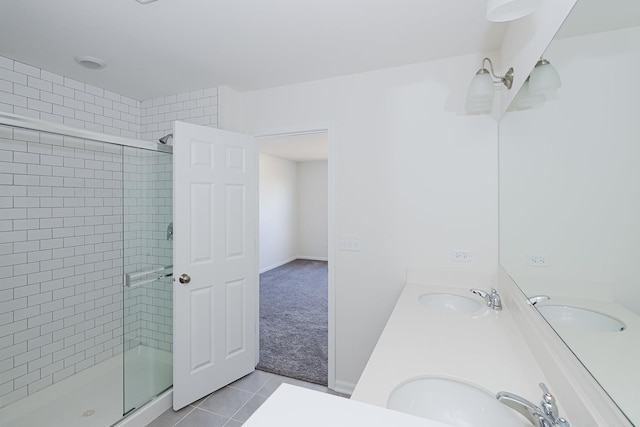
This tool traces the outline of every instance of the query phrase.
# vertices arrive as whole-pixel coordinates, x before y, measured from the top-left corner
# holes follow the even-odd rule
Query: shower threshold
[[[115,356],[35,393],[8,406],[0,409],[0,427],[32,427],[37,426],[60,427],[78,426],[85,427],[108,427],[123,419],[123,412],[128,412],[144,404],[152,397],[170,387],[172,382],[172,353],[145,346],[138,346],[125,352],[126,387],[126,410],[123,411],[124,392],[123,373],[123,359],[122,354]]]

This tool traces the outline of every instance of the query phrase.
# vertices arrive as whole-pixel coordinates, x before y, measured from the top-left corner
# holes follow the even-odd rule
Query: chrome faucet
[[[496,289],[492,288],[490,293],[477,289],[470,289],[470,291],[475,294],[483,298],[486,302],[488,307],[492,308],[492,309],[497,311],[502,310],[501,298],[499,294],[497,293]]]
[[[550,300],[550,297],[547,295],[536,295],[528,298],[528,302],[530,305],[534,305],[542,301]]]
[[[559,413],[555,398],[549,391],[544,383],[540,383],[539,386],[543,390],[543,394],[540,406],[537,406],[531,402],[517,395],[507,392],[502,391],[496,394],[497,400],[520,413],[532,423],[535,427],[570,427],[569,423],[566,419],[559,417]]]

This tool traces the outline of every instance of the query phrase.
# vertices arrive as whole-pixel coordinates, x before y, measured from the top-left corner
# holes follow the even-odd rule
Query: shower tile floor
[[[112,425],[122,418],[124,398],[128,409],[135,407],[147,401],[149,397],[171,385],[172,377],[171,363],[172,359],[171,353],[143,346],[139,346],[126,352],[124,356],[120,354],[14,403],[0,410],[0,427],[103,427]],[[127,377],[127,394],[123,396],[123,362]]]
[[[234,427],[241,426],[266,399],[283,383],[285,383],[307,388],[326,393],[336,394],[326,387],[257,370],[252,373],[176,412],[171,409],[166,411],[146,427]]]

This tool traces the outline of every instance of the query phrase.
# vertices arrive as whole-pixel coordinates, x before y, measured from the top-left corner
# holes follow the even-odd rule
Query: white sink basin
[[[422,305],[429,309],[444,313],[471,313],[480,310],[484,305],[480,300],[453,294],[441,293],[430,293],[419,296],[419,301]]]
[[[499,402],[494,395],[468,384],[453,380],[441,378],[417,378],[404,383],[396,388],[391,394],[387,403],[387,408],[460,427],[522,427],[523,423],[519,419],[515,412]]]
[[[627,328],[625,324],[619,320],[606,314],[601,313],[594,311],[577,307],[558,305],[538,305],[536,308],[552,326],[563,326],[592,331],[609,332],[620,332]]]

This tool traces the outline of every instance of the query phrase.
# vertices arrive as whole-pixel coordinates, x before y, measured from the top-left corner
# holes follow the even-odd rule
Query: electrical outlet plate
[[[453,250],[451,256],[452,261],[455,262],[471,262],[472,260],[472,252],[469,250]]]
[[[545,255],[528,255],[528,265],[534,267],[549,267],[550,265],[549,261],[549,257]]]
[[[348,236],[341,236],[341,250],[346,251],[350,251],[359,252],[361,249],[360,244],[360,240],[359,236],[350,235]]]

